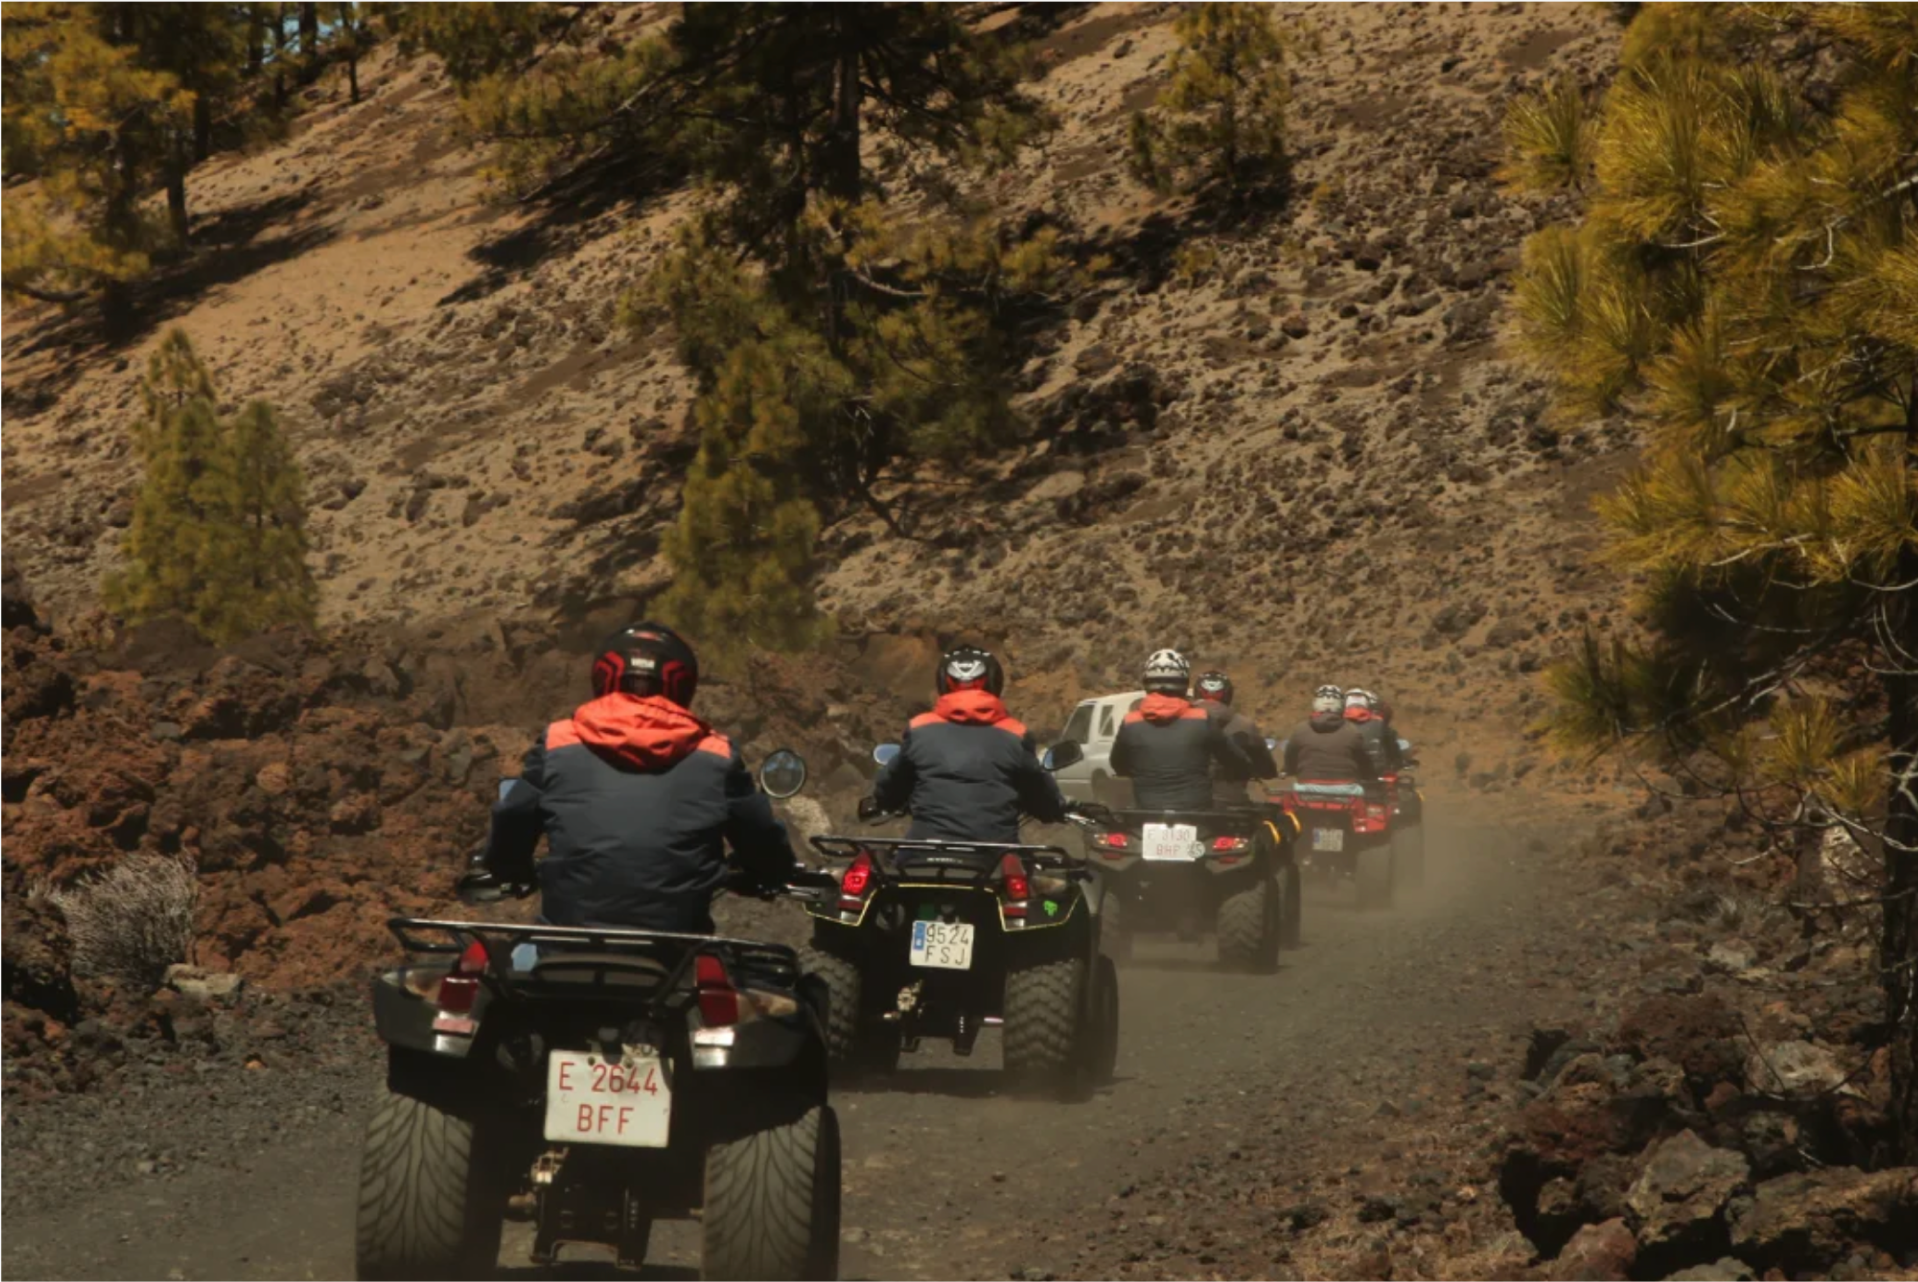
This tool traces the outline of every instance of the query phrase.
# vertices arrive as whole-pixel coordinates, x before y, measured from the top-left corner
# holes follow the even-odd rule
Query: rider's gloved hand
[[[869,796],[860,798],[857,809],[858,818],[863,821],[870,821],[880,817],[886,813],[874,797]]]

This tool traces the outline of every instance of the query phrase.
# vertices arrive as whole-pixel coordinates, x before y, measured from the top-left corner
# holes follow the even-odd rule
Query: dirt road
[[[1355,1187],[1393,1175],[1393,1149],[1379,1123],[1471,1089],[1472,1061],[1505,1057],[1530,1016],[1574,1005],[1582,974],[1582,884],[1561,835],[1550,852],[1527,833],[1434,824],[1432,885],[1421,901],[1383,915],[1358,915],[1343,897],[1308,896],[1307,943],[1275,977],[1216,974],[1199,948],[1141,946],[1141,960],[1124,972],[1120,1080],[1088,1105],[1067,1108],[995,1095],[996,1046],[984,1044],[972,1063],[923,1057],[888,1091],[839,1094],[846,1144],[845,1277],[1062,1277],[1136,1258],[1146,1273],[1284,1273],[1296,1267],[1275,1242],[1207,1243],[1208,1201],[1282,1188],[1330,1165],[1349,1165]],[[312,1111],[250,1155],[212,1154],[168,1179],[123,1181],[106,1188],[45,1189],[7,1212],[3,1263],[11,1277],[349,1277],[359,1111]],[[660,1226],[651,1273],[693,1277],[697,1246],[690,1226]],[[502,1264],[524,1269],[527,1232],[511,1225]],[[167,1125],[164,1118],[128,1118],[100,1126]],[[9,1177],[31,1176],[32,1168],[9,1155]],[[1205,1173],[1182,1191],[1180,1171]]]

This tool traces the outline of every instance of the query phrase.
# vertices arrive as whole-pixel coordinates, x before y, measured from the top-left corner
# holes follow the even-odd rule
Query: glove
[[[869,796],[860,798],[857,809],[858,818],[863,821],[871,821],[880,817],[886,813],[874,797]]]
[[[459,878],[455,888],[457,896],[463,903],[474,904],[496,902],[506,895],[506,887],[490,870],[482,868],[470,869]]]

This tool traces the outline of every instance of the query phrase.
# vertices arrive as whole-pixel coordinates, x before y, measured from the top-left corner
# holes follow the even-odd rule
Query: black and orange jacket
[[[1041,766],[1025,725],[1012,718],[999,698],[982,690],[959,690],[940,697],[933,710],[914,719],[900,741],[901,752],[874,779],[873,796],[882,808],[911,814],[910,837],[964,841],[1018,843],[1021,812],[1051,824],[1064,821],[1067,803],[1050,774]]]
[[[537,869],[544,921],[558,925],[626,926],[660,930],[711,931],[710,899],[727,876],[725,842],[744,871],[770,883],[784,876],[796,862],[785,831],[728,738],[665,698],[616,693],[584,703],[569,719],[553,722],[524,758],[520,779],[504,782],[493,812],[485,865],[505,881],[533,881],[533,855],[542,832],[549,850]]]
[[[1177,696],[1149,693],[1125,719],[1111,749],[1110,762],[1114,774],[1131,779],[1135,806],[1147,810],[1210,810],[1213,802],[1212,775],[1215,764],[1223,777],[1251,778],[1256,766],[1227,738],[1224,721],[1214,719],[1205,709]]]
[[[1264,732],[1248,717],[1225,703],[1207,700],[1195,702],[1222,728],[1228,738],[1244,757],[1246,770],[1242,772],[1237,765],[1220,765],[1215,772],[1215,780],[1240,788],[1254,779],[1270,779],[1278,774],[1278,766],[1266,744]]]

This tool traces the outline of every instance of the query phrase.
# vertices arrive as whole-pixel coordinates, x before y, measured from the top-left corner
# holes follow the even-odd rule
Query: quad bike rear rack
[[[770,986],[791,989],[802,974],[795,950],[782,945],[700,934],[632,929],[522,925],[396,917],[387,921],[387,927],[409,955],[457,957],[476,941],[486,955],[485,977],[510,997],[521,998],[590,986],[632,987],[644,982],[653,992],[669,992],[688,983],[696,956],[715,955],[738,980],[750,977]],[[523,945],[534,945],[545,965],[566,960],[567,980],[541,980],[538,969],[518,970],[512,964],[512,954]]]
[[[928,857],[910,870],[913,878],[954,879],[973,879],[996,868],[998,861],[1007,855],[1016,855],[1035,872],[1060,871],[1070,874],[1086,870],[1087,860],[1056,845],[965,842],[930,839],[820,836],[811,837],[811,844],[828,859],[849,860],[863,853],[884,863],[890,873],[901,875],[898,859],[901,852],[922,852]],[[959,873],[960,877],[948,878],[947,872]]]

